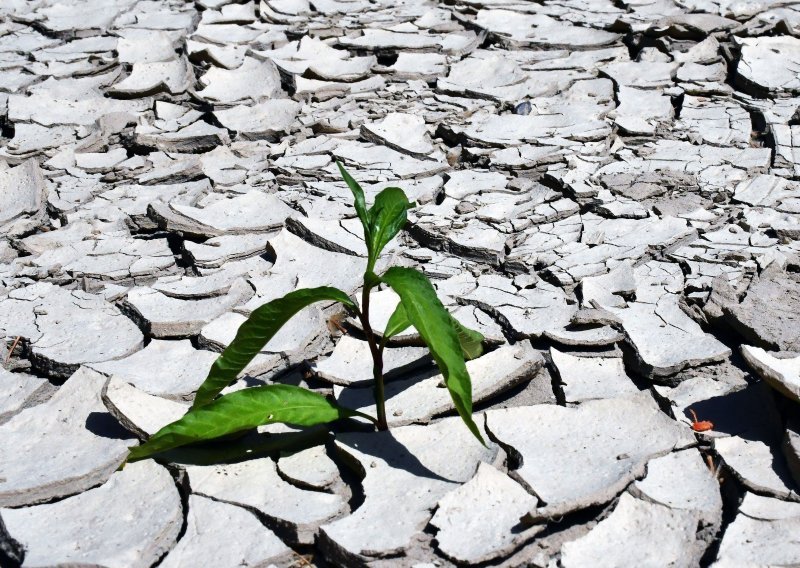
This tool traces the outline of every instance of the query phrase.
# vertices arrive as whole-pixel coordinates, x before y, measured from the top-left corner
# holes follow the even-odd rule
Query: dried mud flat
[[[3,566],[455,566],[786,566],[800,564],[800,12],[793,2],[709,0],[610,1],[419,0],[103,1],[3,0],[0,12],[0,333],[5,339],[0,377],[0,561]],[[419,204],[391,253],[393,263],[424,269],[461,322],[482,331],[493,349],[470,364],[479,423],[492,443],[481,447],[460,423],[418,337],[406,332],[387,351],[390,433],[340,432],[326,444],[277,458],[265,456],[226,465],[136,463],[117,471],[129,447],[183,413],[211,363],[252,309],[295,288],[332,284],[355,294],[366,255],[350,197],[335,168],[338,158],[372,195],[387,185],[399,185]],[[308,308],[258,356],[236,387],[274,382],[306,385],[358,408],[370,407],[369,366],[358,326],[329,305]],[[372,326],[381,330],[398,299],[389,290],[376,295]],[[693,432],[692,412],[715,428]]]

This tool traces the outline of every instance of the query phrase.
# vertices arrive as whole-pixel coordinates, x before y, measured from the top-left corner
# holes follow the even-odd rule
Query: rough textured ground
[[[676,0],[470,0],[463,2],[364,0],[195,0],[4,0],[0,8],[0,332],[5,341],[0,378],[0,563],[4,566],[418,566],[784,566],[800,564],[800,6],[786,1]],[[356,294],[365,253],[349,192],[340,180],[333,159],[343,161],[371,197],[386,185],[400,185],[418,204],[386,261],[424,269],[461,322],[484,332],[490,351],[470,364],[479,423],[492,443],[479,446],[455,415],[435,368],[410,330],[387,350],[390,434],[341,429],[327,443],[288,456],[263,455],[228,465],[140,462],[117,471],[129,447],[183,413],[212,361],[252,309],[295,288],[332,284]],[[357,324],[329,305],[307,308],[258,356],[236,387],[275,382],[307,385],[360,409],[372,406],[368,352]],[[373,328],[382,329],[398,298],[383,290],[374,297]],[[699,434],[691,429],[692,412],[715,427]],[[287,429],[263,428],[258,443]]]

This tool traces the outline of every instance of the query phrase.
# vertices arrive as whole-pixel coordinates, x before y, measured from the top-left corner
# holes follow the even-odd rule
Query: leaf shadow
[[[415,477],[426,478],[446,482],[457,483],[458,481],[445,478],[429,468],[402,443],[394,435],[391,430],[374,433],[359,433],[341,437],[339,446],[344,453],[360,464],[361,469],[370,468],[370,463],[362,463],[362,459],[350,455],[347,449],[351,447],[361,453],[383,461],[389,468],[406,471]]]
[[[391,412],[392,400],[417,384],[441,374],[439,370],[434,364],[429,367],[415,370],[393,378],[385,383],[385,399],[387,407],[387,414]],[[372,384],[363,386],[354,386],[344,388],[337,397],[337,402],[345,407],[358,409],[371,408],[375,406]]]
[[[127,440],[131,440],[136,437],[121,425],[110,413],[93,411],[88,414],[85,423],[85,428],[89,431],[97,436],[110,439]]]
[[[295,452],[315,446],[325,444],[331,436],[326,429],[317,428],[295,432],[273,433],[263,433],[253,432],[237,439],[217,441],[185,446],[162,452],[153,456],[157,461],[185,465],[210,465],[238,463],[268,456],[276,457],[282,451]]]

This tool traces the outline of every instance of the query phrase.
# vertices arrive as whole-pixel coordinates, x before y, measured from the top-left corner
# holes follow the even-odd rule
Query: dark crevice
[[[365,500],[365,495],[362,483],[363,477],[353,468],[353,464],[349,463],[342,453],[337,450],[334,442],[329,442],[326,446],[327,453],[337,466],[341,480],[348,487],[350,494],[347,503],[352,513],[362,506]]]
[[[194,264],[189,260],[189,256],[185,254],[184,240],[188,240],[178,233],[168,233],[166,237],[168,246],[173,254],[177,268],[186,269],[191,271],[197,275],[200,275]]]
[[[7,139],[13,139],[15,135],[15,127],[13,123],[8,121],[4,118],[0,122],[0,137]]]
[[[391,66],[395,64],[399,57],[399,53],[392,51],[385,52],[378,52],[376,55],[378,64],[386,67]]]
[[[25,550],[21,543],[17,542],[8,532],[1,516],[0,519],[0,566],[10,568],[19,568],[23,563],[25,556]]]
[[[163,555],[153,564],[153,568],[159,566],[184,536],[188,526],[189,504],[189,498],[191,494],[191,489],[188,482],[188,477],[184,470],[178,468],[173,466],[165,466],[173,478],[181,500],[182,516],[182,522],[181,527],[175,541],[175,545],[171,548],[163,553]]]
[[[546,364],[551,376],[551,386],[558,405],[565,406],[567,405],[566,396],[563,387],[564,383],[558,368],[553,362],[548,351],[545,357]]]
[[[700,561],[700,566],[704,568],[711,565],[717,557],[720,545],[725,532],[736,516],[739,505],[745,494],[745,489],[735,477],[728,473],[720,473],[718,469],[718,478],[720,482],[720,489],[722,500],[722,513],[720,525],[705,551]],[[710,459],[715,468],[720,468],[721,462],[711,449],[700,449],[706,460]]]
[[[750,147],[771,148],[770,164],[774,164],[776,156],[776,144],[773,133],[768,125],[763,113],[755,109],[747,109],[749,114],[751,123],[751,132]]]
[[[681,94],[674,96],[670,96],[670,101],[673,107],[674,111],[674,120],[679,120],[680,118],[685,97],[685,93],[682,92]]]

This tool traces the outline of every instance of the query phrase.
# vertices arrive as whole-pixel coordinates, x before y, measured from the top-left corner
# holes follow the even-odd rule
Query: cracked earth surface
[[[0,309],[0,564],[4,566],[349,566],[723,567],[800,566],[800,3],[778,0],[468,0],[461,2],[426,0],[194,0],[4,0],[0,8]],[[232,463],[139,462],[118,470],[129,448],[183,414],[212,362],[254,308],[299,287],[334,285],[356,296],[367,255],[348,190],[337,174],[336,158],[364,185],[369,200],[386,185],[399,185],[418,205],[383,261],[425,270],[458,320],[485,335],[488,353],[469,363],[478,422],[491,444],[479,446],[456,416],[442,381],[413,328],[395,337],[386,352],[389,433],[338,430],[327,442],[289,455],[262,454]],[[370,363],[360,324],[328,304],[306,308],[270,342],[231,389],[274,383],[301,384],[367,412],[371,411]],[[399,299],[390,289],[375,293],[372,326],[382,330]],[[272,425],[253,435],[263,440],[294,429]],[[694,432],[693,416],[714,428]]]

